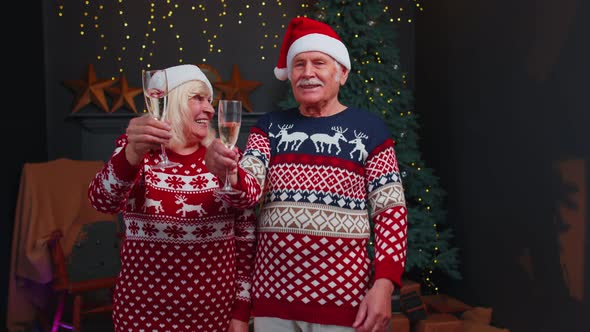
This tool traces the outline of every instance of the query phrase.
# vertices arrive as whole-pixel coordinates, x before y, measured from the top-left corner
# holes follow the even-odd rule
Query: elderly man
[[[341,104],[338,98],[339,89],[347,80],[351,67],[347,49],[333,29],[321,22],[301,17],[292,20],[287,28],[275,74],[279,80],[289,79],[298,108],[270,112],[261,116],[249,135],[246,149],[238,164],[239,151],[226,149],[218,139],[209,147],[205,160],[209,170],[223,180],[226,168],[231,170],[230,182],[239,193],[223,195],[223,199],[235,207],[251,207],[263,200],[259,211],[257,249],[252,290],[254,324],[256,331],[385,331],[391,316],[391,296],[395,287],[400,287],[406,256],[407,212],[401,179],[389,130],[379,117],[367,111]],[[373,263],[369,258],[367,248],[370,237],[370,216],[374,220],[375,256]]]

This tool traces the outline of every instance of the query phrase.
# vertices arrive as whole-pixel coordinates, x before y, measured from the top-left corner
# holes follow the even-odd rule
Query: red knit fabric
[[[254,316],[265,316],[323,324],[349,326],[353,323],[359,306],[375,278],[387,278],[399,286],[405,265],[407,220],[407,213],[400,174],[390,133],[383,123],[373,115],[357,109],[348,109],[331,117],[309,118],[302,116],[297,109],[266,113],[251,131],[238,171],[241,194],[225,198],[234,206],[246,207],[255,204],[263,197],[264,203],[259,213],[257,229],[258,241],[252,292]],[[370,261],[367,249],[371,231],[375,233],[375,258]],[[375,227],[370,230],[369,211]],[[374,267],[374,279],[371,273],[371,263]]]
[[[154,170],[149,166],[157,163],[158,154],[147,156],[139,167],[130,166],[124,155],[126,137],[122,135],[117,142],[117,149],[105,166],[96,176],[89,187],[89,198],[94,207],[99,211],[111,213],[123,212],[126,229],[124,245],[121,251],[122,266],[118,277],[114,299],[113,319],[116,331],[226,331],[231,318],[248,321],[250,314],[250,291],[254,245],[255,215],[253,209],[237,210],[231,208],[213,195],[214,191],[219,185],[217,178],[207,171],[203,161],[205,147],[192,154],[184,156],[168,151],[171,160],[181,163],[181,166],[162,170]]]

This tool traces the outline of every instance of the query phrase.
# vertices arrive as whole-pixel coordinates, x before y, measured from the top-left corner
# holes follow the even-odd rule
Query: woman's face
[[[199,143],[206,138],[209,132],[212,118],[213,118],[215,110],[209,101],[209,97],[202,95],[195,95],[189,99],[188,106],[190,111],[189,116],[189,120],[186,127],[188,142],[195,142]]]

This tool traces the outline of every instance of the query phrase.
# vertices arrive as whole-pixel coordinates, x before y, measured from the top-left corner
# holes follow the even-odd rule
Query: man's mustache
[[[296,86],[299,87],[303,85],[317,85],[324,86],[324,83],[321,81],[317,79],[313,78],[314,79],[302,79],[297,82]]]

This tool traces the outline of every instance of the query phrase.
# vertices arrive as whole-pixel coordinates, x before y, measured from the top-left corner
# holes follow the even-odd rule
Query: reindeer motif
[[[193,205],[185,203],[187,198],[183,195],[175,195],[176,199],[175,203],[183,206],[175,212],[177,213],[182,212],[182,217],[186,217],[186,213],[189,212],[196,211],[198,216],[200,217],[206,214],[205,210],[202,208],[202,204]]]
[[[227,203],[216,196],[215,197],[214,201],[222,204],[220,206],[218,210],[219,211],[223,211],[224,213],[228,213],[229,205]]]
[[[155,209],[155,213],[164,213],[164,209],[162,207],[162,200],[156,200],[149,198],[147,198],[148,191],[146,189],[146,198],[143,207],[143,212],[145,213],[149,207],[154,207]]]
[[[244,214],[241,215],[237,218],[240,220],[246,220],[255,213],[253,209],[246,209],[245,211],[244,209]]]
[[[274,134],[270,132],[270,130],[272,126],[272,122],[271,122],[268,128],[268,136],[269,138],[273,137],[274,139],[275,135]]]
[[[280,132],[273,136],[279,138],[280,136],[280,140],[277,146],[277,151],[280,151],[280,146],[283,142],[285,144],[284,151],[286,151],[288,147],[289,143],[293,143],[291,147],[291,151],[297,151],[301,145],[309,136],[303,132],[288,133],[287,130],[293,128],[293,125],[286,125],[280,126],[279,124]]]
[[[338,155],[341,151],[339,144],[339,140],[344,140],[342,141],[348,142],[343,134],[349,129],[342,130],[342,128],[338,126],[339,127],[330,127],[336,133],[332,136],[322,133],[311,135],[310,138],[314,144],[316,152],[324,152],[324,144],[328,145],[328,153],[331,153],[331,146],[333,145],[337,148],[336,155]]]
[[[129,198],[126,203],[126,205],[130,208],[128,209],[134,211],[135,209],[136,203],[136,199],[134,198]]]
[[[357,151],[359,152],[359,156],[358,160],[361,161],[365,158],[367,157],[368,153],[365,148],[365,146],[362,140],[368,138],[368,136],[361,132],[357,132],[355,129],[354,132],[356,138],[349,141],[347,142],[351,144],[355,144],[355,145],[354,149],[350,152],[350,157],[353,158],[353,154],[356,150]]]

